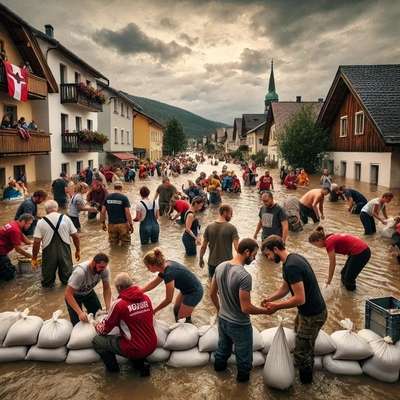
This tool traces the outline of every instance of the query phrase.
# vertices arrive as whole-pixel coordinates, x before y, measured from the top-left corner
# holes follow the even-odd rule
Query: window
[[[62,163],[61,166],[61,172],[67,174],[65,175],[69,176],[69,163]]]
[[[360,111],[355,113],[355,135],[360,135],[364,134],[364,112],[362,111]]]
[[[357,162],[354,164],[355,168],[354,178],[356,181],[360,181],[361,179],[361,163],[359,162]]]
[[[93,129],[93,121],[89,119],[87,119],[87,129],[90,131],[94,130]]]
[[[374,185],[378,185],[379,179],[379,165],[375,164],[371,164],[370,173],[370,183]]]
[[[0,186],[3,187],[6,185],[6,172],[5,168],[0,168]]]
[[[87,86],[91,86],[91,81],[90,80],[86,80],[86,84]]]
[[[262,145],[263,143],[263,139],[261,138],[259,138],[259,144]]]
[[[124,115],[124,104],[122,101],[120,105],[121,112],[120,113],[123,118]]]
[[[68,115],[66,114],[61,114],[61,133],[65,133],[68,132]]]
[[[345,177],[346,177],[347,167],[347,163],[345,161],[341,161],[340,164],[340,176]]]
[[[14,178],[18,181],[21,180],[23,179],[21,179],[24,175],[26,179],[26,172],[25,165],[15,165],[13,168],[14,176],[13,174]]]
[[[114,107],[114,113],[118,114],[118,110],[117,108],[118,102],[117,98],[115,98],[113,99]]]
[[[342,116],[340,119],[340,137],[347,137],[348,123],[348,117],[346,116]]]
[[[80,83],[81,81],[81,74],[77,72],[75,72],[75,83]]]
[[[114,144],[118,144],[118,130],[116,127],[114,130]]]
[[[77,161],[76,164],[76,173],[79,174],[83,169],[83,161]]]
[[[75,117],[76,125],[76,132],[80,132],[82,129],[82,118],[78,116]]]
[[[88,160],[88,167],[91,169],[93,169],[94,165],[94,160]]]
[[[130,119],[130,109],[128,106],[126,110],[126,115],[127,119]]]
[[[129,145],[130,143],[130,136],[129,131],[126,131],[127,144]]]
[[[4,108],[4,115],[8,114],[12,120],[11,123],[12,125],[17,122],[18,119],[17,114],[17,106],[11,105],[5,105]]]
[[[63,84],[67,83],[67,70],[65,65],[61,64],[60,65],[60,83]]]
[[[125,130],[121,129],[121,134],[120,132],[121,138],[121,144],[124,144],[124,131]]]

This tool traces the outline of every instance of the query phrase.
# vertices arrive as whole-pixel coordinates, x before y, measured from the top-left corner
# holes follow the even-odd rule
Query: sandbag
[[[381,370],[378,368],[376,368],[372,359],[368,359],[363,365],[362,370],[365,374],[378,380],[383,382],[390,383],[394,383],[398,381],[399,379],[399,372],[398,370],[388,371]]]
[[[94,320],[96,323],[100,323],[101,322],[107,317],[108,313],[107,311],[103,310],[98,310],[95,315]],[[120,336],[121,334],[120,328],[117,326],[116,326],[106,335],[111,335]]]
[[[319,356],[318,356],[314,358],[314,370],[322,370],[323,368],[323,357]]]
[[[26,355],[28,348],[27,346],[16,346],[12,347],[0,347],[0,363],[3,362],[10,362],[21,361],[25,360]]]
[[[43,320],[37,316],[32,316],[28,315],[29,311],[27,308],[25,311],[21,313],[21,318],[16,321],[9,329],[7,333],[6,337],[2,345],[6,347],[19,346],[24,346],[36,344],[39,332],[43,324]]]
[[[335,360],[331,354],[330,354],[323,357],[323,367],[329,372],[333,374],[342,375],[362,375],[363,372],[360,365],[358,361],[344,360]]]
[[[263,372],[264,382],[271,387],[282,390],[288,389],[294,383],[295,373],[293,359],[290,353],[289,347],[282,324],[283,319],[280,319],[280,323],[266,358]]]
[[[386,220],[386,224],[385,225],[381,222],[378,223],[377,228],[377,232],[384,238],[391,239],[393,234],[396,232],[396,223],[395,219],[391,217]]]
[[[263,339],[260,332],[256,327],[252,326],[253,332],[253,350],[254,352],[260,350],[261,350],[264,348],[264,344]]]
[[[279,327],[276,327],[272,328],[266,329],[261,332],[261,336],[263,341],[263,351],[266,355],[267,354],[271,346],[276,333]],[[296,335],[293,329],[283,327],[288,345],[291,352],[294,350],[295,346]]]
[[[68,320],[59,318],[63,312],[60,310],[56,310],[53,314],[52,318],[44,322],[39,334],[37,346],[41,348],[59,348],[66,345],[69,340],[73,327],[72,323]]]
[[[70,338],[66,347],[71,350],[88,349],[92,348],[92,339],[97,335],[95,328],[93,324],[94,323],[93,316],[89,313],[89,322],[84,322],[80,321],[74,326],[71,332]]]
[[[66,363],[69,364],[79,364],[92,363],[100,361],[100,357],[98,353],[94,350],[90,348],[89,349],[87,348],[88,349],[70,350],[68,353],[68,355],[66,359]]]
[[[264,366],[266,357],[262,351],[257,351],[253,352],[253,359],[252,366],[255,368]],[[230,354],[232,355],[228,358],[227,363],[230,365],[236,365],[236,355],[234,354]],[[213,363],[215,362],[215,352],[213,352],[212,354],[211,352],[210,362]]]
[[[331,337],[325,332],[322,330],[320,330],[315,343],[315,349],[314,351],[316,356],[319,356],[328,354],[332,353],[336,351],[336,347],[335,343]]]
[[[217,350],[219,337],[218,328],[219,327],[215,324],[211,325],[206,325],[199,328],[199,332],[200,338],[199,337],[198,347],[200,352],[212,352]]]
[[[206,352],[199,352],[198,347],[191,348],[193,349],[182,351],[172,351],[169,359],[167,365],[171,367],[178,368],[198,367],[206,365],[209,361],[210,357],[210,354]]]
[[[163,348],[156,348],[153,353],[149,355],[146,359],[149,363],[155,363],[164,362],[168,361],[169,358],[171,353],[170,351]]]
[[[41,348],[36,345],[30,348],[26,356],[26,360],[36,361],[53,362],[62,362],[66,360],[67,354],[67,350],[65,346],[57,347],[59,348]]]
[[[357,334],[362,337],[369,343],[375,340],[383,339],[382,338],[382,337],[373,331],[369,329],[363,329],[359,331],[358,332]]]
[[[333,359],[338,360],[362,360],[367,358],[373,355],[373,351],[369,343],[363,338],[353,331],[353,323],[349,319],[345,319],[340,322],[341,326],[346,330],[335,331],[331,336],[336,346],[336,351],[333,356]]]
[[[157,347],[164,347],[168,334],[170,330],[169,326],[164,321],[158,320],[154,320],[154,328],[156,333],[157,339]]]
[[[2,344],[7,334],[9,329],[17,320],[21,318],[21,313],[17,311],[8,311],[0,313],[0,345]]]
[[[191,349],[197,346],[199,338],[199,332],[197,327],[192,324],[183,322],[179,322],[170,327],[171,330],[167,337],[164,347],[169,350],[182,351]]]

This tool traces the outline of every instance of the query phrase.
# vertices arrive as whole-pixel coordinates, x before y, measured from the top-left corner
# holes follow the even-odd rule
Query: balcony
[[[103,143],[92,139],[88,140],[83,137],[82,132],[74,132],[72,133],[64,133],[60,136],[62,136],[62,152],[65,153],[93,152],[103,152]]]
[[[9,156],[39,154],[47,154],[51,151],[50,136],[49,134],[41,132],[31,132],[31,138],[27,140],[21,138],[17,130],[18,129],[0,129],[0,157]]]
[[[102,112],[102,105],[104,102],[104,98],[100,93],[100,92],[92,88],[81,83],[76,83],[70,84],[60,83],[61,104],[75,104],[80,106],[84,108],[88,111],[95,112]]]

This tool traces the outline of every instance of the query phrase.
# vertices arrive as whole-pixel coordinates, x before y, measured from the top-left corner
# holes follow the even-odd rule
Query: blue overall
[[[153,202],[153,208],[149,210],[146,205],[142,200],[141,203],[146,211],[146,215],[143,221],[141,221],[139,230],[141,243],[143,245],[149,244],[149,242],[153,243],[157,243],[159,239],[159,233],[160,229],[155,214],[155,202]]]
[[[187,234],[186,229],[182,237],[182,241],[184,245],[187,257],[188,256],[196,256],[197,252],[195,239],[188,233]],[[198,220],[199,219],[195,218],[192,223],[191,230],[193,234],[197,237],[200,229],[200,225]],[[189,213],[194,213],[191,211],[187,211],[185,215],[185,222],[186,224],[186,220]]]

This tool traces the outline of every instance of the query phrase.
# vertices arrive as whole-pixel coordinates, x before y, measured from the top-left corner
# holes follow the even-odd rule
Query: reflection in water
[[[295,399],[351,398],[356,399],[398,399],[398,385],[382,384],[368,377],[340,377],[321,372],[317,373],[313,386],[301,386],[299,382],[287,393],[279,393],[264,387],[260,369],[254,370],[249,385],[238,385],[235,381],[235,371],[231,367],[230,372],[216,375],[211,366],[197,369],[177,370],[163,366],[153,367],[151,379],[140,379],[128,367],[118,376],[105,374],[102,365],[74,366],[63,364],[50,365],[29,362],[0,365],[0,399],[7,399],[111,399],[169,399],[173,398],[218,399],[224,398],[275,399],[285,398],[289,395]],[[372,258],[357,280],[357,291],[351,294],[342,288],[337,270],[332,283],[335,287],[335,293],[328,302],[329,317],[324,329],[329,333],[340,328],[337,322],[346,317],[351,318],[359,330],[364,324],[364,305],[367,298],[393,295],[400,298],[400,268],[396,260],[389,255],[389,243],[377,236],[365,238],[372,250]],[[81,252],[83,261],[99,251],[108,252],[111,258],[111,270],[113,275],[121,271],[128,271],[139,285],[153,278],[141,262],[143,254],[154,246],[141,247],[136,223],[132,245],[128,248],[110,248],[107,238],[99,223],[89,221],[83,216],[83,231],[81,235]],[[54,310],[61,308],[67,316],[63,298],[64,289],[59,284],[55,289],[43,290],[40,285],[40,275],[34,274],[20,276],[13,282],[0,284],[0,311],[29,308],[32,313],[48,319]],[[208,323],[215,312],[208,295],[207,267],[202,270],[198,266],[198,259],[186,257],[181,239],[183,227],[162,217],[161,225],[160,246],[167,257],[183,263],[193,270],[201,279],[206,289],[204,298],[193,314],[193,321],[198,326]],[[222,200],[233,205],[234,214],[231,222],[237,226],[241,238],[253,236],[261,201],[255,188],[242,187],[242,194],[225,194]],[[288,250],[296,251],[306,256],[311,263],[321,285],[326,280],[328,269],[328,258],[325,250],[315,248],[308,243],[307,238],[314,225],[308,224],[303,232],[289,235]],[[264,295],[275,290],[281,284],[281,267],[268,262],[259,254],[255,265],[248,268],[253,277],[253,298],[255,303],[259,303]],[[322,223],[327,232],[346,232],[362,236],[363,232],[358,216],[350,215],[343,203],[325,202],[326,218]],[[139,201],[139,189],[142,184],[149,186],[153,193],[159,182],[159,178],[149,178],[124,188],[133,205]],[[277,325],[277,315],[252,317],[253,324],[261,329]],[[14,216],[17,205],[0,204],[0,224],[4,224]],[[347,182],[371,199],[383,191],[359,183]],[[201,217],[202,232],[208,223],[217,218],[218,208],[210,208]],[[149,294],[155,304],[163,298],[165,287],[161,285]],[[173,323],[172,305],[160,312],[157,317]],[[189,179],[193,179],[197,174],[179,176],[172,181],[178,188]],[[275,197],[281,204],[288,193],[276,183]],[[389,206],[389,215],[396,215],[398,211],[398,196]],[[292,311],[279,311],[279,315],[289,317],[288,326],[293,326],[292,320],[296,312]],[[198,170],[208,173],[217,168],[204,163]],[[346,257],[338,256],[338,270],[344,263]],[[305,189],[290,193],[299,196],[304,193]],[[40,186],[50,191],[50,184]],[[317,185],[318,179],[314,179],[311,185]],[[273,177],[278,181],[276,172]]]

